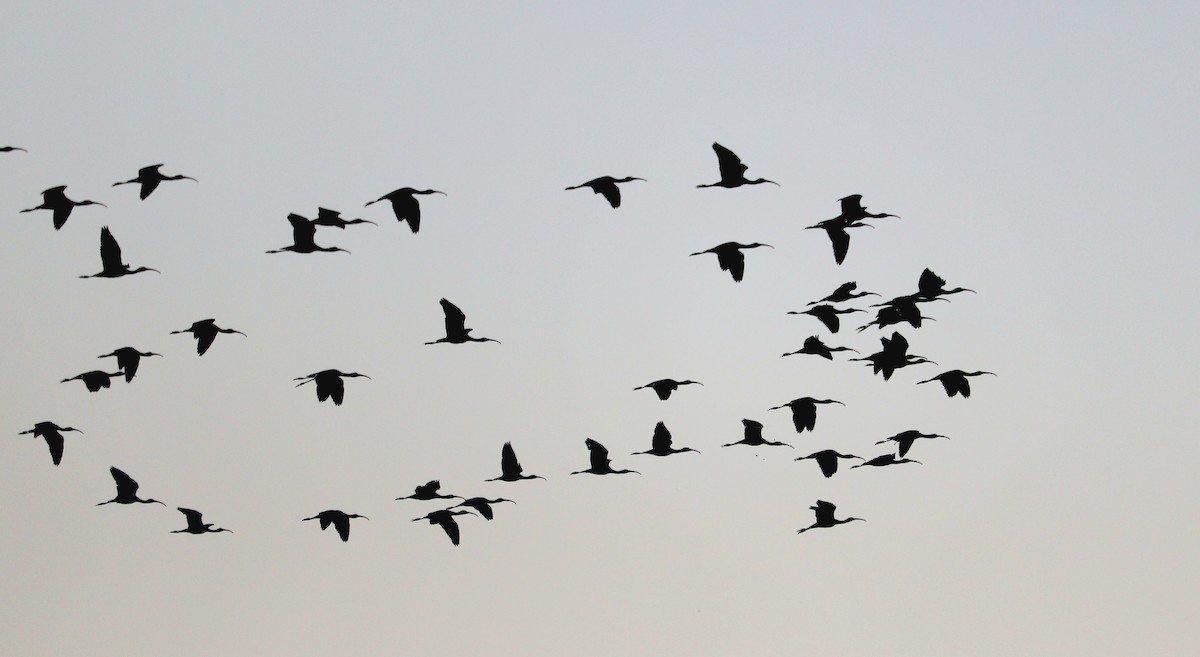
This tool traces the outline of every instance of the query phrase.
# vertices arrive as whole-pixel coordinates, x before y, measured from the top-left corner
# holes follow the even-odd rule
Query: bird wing
[[[672,447],[672,436],[663,422],[658,422],[654,430],[652,441],[652,451],[658,452],[661,451],[669,451]]]
[[[850,240],[848,232],[841,226],[826,226],[825,230],[831,242],[835,258],[836,264],[842,264],[848,252]]]
[[[588,438],[585,443],[589,451],[590,461],[592,469],[601,470],[609,468],[611,462],[609,457],[607,448],[598,442]]]
[[[836,507],[834,504],[827,502],[818,500],[813,508],[818,523],[822,523],[831,522],[834,518]]]
[[[919,279],[918,285],[919,293],[924,294],[935,294],[944,290],[945,280],[938,276],[927,267],[922,273]]]
[[[53,209],[53,224],[55,229],[58,230],[64,226],[68,219],[74,206],[68,204],[58,206]],[[63,197],[65,201],[65,195]]]
[[[341,515],[338,517],[333,519],[332,521],[342,541],[347,542],[349,537],[350,525],[350,518],[345,515]]]
[[[503,477],[516,477],[522,475],[523,469],[516,456],[515,451],[510,442],[506,442],[502,449],[502,460],[501,465]]]
[[[866,211],[861,204],[862,194],[854,194],[840,199],[842,216],[847,218],[859,216]]]
[[[722,270],[729,271],[736,283],[743,279],[745,258],[740,249],[723,249],[717,252],[718,261]]]
[[[447,336],[453,336],[465,332],[465,314],[454,304],[444,298],[439,301],[445,316],[445,327]]]
[[[177,510],[184,514],[189,528],[196,527],[203,527],[204,524],[202,520],[202,513],[192,509],[177,507]]]
[[[793,406],[793,418],[798,433],[803,432],[805,430],[811,431],[815,428],[816,412],[816,404],[810,401],[803,401]]]
[[[214,342],[218,332],[214,326],[206,330],[192,331],[197,341],[197,351],[198,355],[204,355]]]
[[[139,487],[138,483],[127,474],[115,467],[110,467],[110,472],[116,484],[118,497],[130,497],[135,496]]]
[[[614,182],[606,182],[604,183],[596,184],[593,188],[596,192],[601,194],[609,203],[612,208],[619,208],[621,201],[620,190]]]
[[[739,157],[732,151],[719,144],[714,142],[712,147],[718,157],[721,180],[734,180],[742,178],[748,166],[743,164]]]
[[[53,464],[57,466],[61,463],[64,447],[64,440],[62,435],[56,431],[43,432],[42,436],[45,440],[48,446],[52,459]]]
[[[297,246],[309,244],[315,244],[314,239],[315,239],[316,227],[310,220],[300,215],[290,212],[287,218],[293,229],[293,243]]]
[[[127,381],[131,381],[136,373],[140,363],[140,354],[134,349],[125,349],[116,351],[117,362],[119,369],[123,370]]]
[[[391,201],[395,215],[398,221],[403,222],[407,221],[409,225],[411,232],[415,234],[419,231],[421,215],[419,202],[412,194],[403,196],[391,197]]]
[[[827,479],[837,472],[837,455],[828,450],[825,450],[814,455],[814,460],[816,460],[822,473]]]
[[[112,270],[119,270],[123,268],[122,256],[121,249],[118,243],[107,226],[101,228],[100,241],[100,252],[103,270],[107,271]]]
[[[459,527],[453,516],[448,514],[444,514],[439,517],[437,522],[445,532],[455,546],[459,545],[460,539],[460,534]]]
[[[337,406],[341,406],[344,398],[344,382],[340,376],[335,376],[330,378],[327,383],[328,391],[328,395]],[[318,387],[318,392],[321,390]]]
[[[162,180],[161,175],[157,171],[157,167],[148,167],[154,170],[154,177],[146,178],[142,178],[141,182],[139,195],[141,200],[145,200],[152,192],[156,190]],[[141,177],[141,172],[138,176]]]

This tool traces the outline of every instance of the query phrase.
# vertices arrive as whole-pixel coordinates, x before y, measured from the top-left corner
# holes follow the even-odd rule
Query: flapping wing
[[[465,314],[454,304],[444,298],[439,301],[445,316],[445,327],[447,336],[451,336],[465,332]]]
[[[502,473],[504,477],[517,477],[522,474],[523,469],[516,456],[515,451],[509,442],[506,442],[502,449],[502,464],[501,462]]]
[[[722,270],[729,271],[736,283],[743,279],[745,258],[743,253],[738,249],[723,249],[717,253],[718,257],[718,261]]]
[[[589,451],[591,468],[598,470],[608,469],[611,462],[607,448],[598,442],[589,438],[584,441]]]
[[[660,452],[661,451],[669,451],[672,447],[672,436],[663,422],[658,422],[654,430],[652,441],[652,451]]]
[[[102,263],[103,270],[121,269],[123,265],[121,249],[118,243],[107,226],[101,228],[100,243],[100,252]]]
[[[118,497],[130,497],[135,496],[139,487],[138,483],[127,474],[115,467],[110,467],[110,472],[116,484]]]
[[[714,142],[712,147],[718,157],[721,180],[735,180],[744,177],[744,173],[748,168],[734,152],[719,144]]]

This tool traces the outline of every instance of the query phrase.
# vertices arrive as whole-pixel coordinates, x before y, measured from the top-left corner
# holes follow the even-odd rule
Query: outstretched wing
[[[866,212],[861,203],[862,194],[854,194],[840,199],[841,207],[841,214],[843,218],[859,218]]]
[[[718,157],[721,180],[736,180],[742,178],[748,166],[744,165],[740,159],[734,152],[719,144],[714,142],[712,147]]]
[[[848,232],[841,226],[826,226],[825,230],[831,242],[836,264],[842,264],[848,252],[850,240]]]
[[[203,527],[202,513],[192,509],[177,507],[177,510],[184,514],[189,528],[194,527]]]
[[[597,470],[609,469],[611,461],[609,457],[607,448],[598,442],[588,438],[585,443],[590,453],[590,460],[591,468]]]
[[[314,244],[316,230],[316,226],[308,219],[300,215],[290,212],[287,218],[293,229],[293,244],[297,246]]]
[[[139,487],[138,483],[127,474],[115,467],[110,467],[110,472],[116,484],[118,497],[131,497],[135,496]]]
[[[118,243],[107,226],[101,228],[100,243],[100,251],[103,270],[107,271],[114,270],[119,270],[123,268],[122,255],[120,247]]]
[[[64,440],[62,435],[56,431],[42,432],[42,436],[45,440],[48,446],[52,459],[53,464],[57,466],[61,463],[64,447]]]
[[[516,456],[515,451],[510,443],[506,442],[502,449],[502,461],[501,466],[503,476],[511,478],[519,477],[522,473],[523,469]]]
[[[444,298],[439,301],[445,316],[445,327],[447,336],[452,336],[465,332],[465,314],[454,304]]]

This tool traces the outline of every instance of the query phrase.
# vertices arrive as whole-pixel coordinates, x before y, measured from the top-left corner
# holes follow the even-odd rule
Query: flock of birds
[[[868,307],[875,310],[874,318],[856,329],[860,332],[872,327],[883,329],[904,324],[918,330],[926,319],[920,307],[970,289],[946,287],[946,281],[927,268],[919,275],[916,291]],[[492,521],[494,505],[514,501],[506,498],[464,497],[440,492],[440,481],[432,480],[397,500],[459,500],[455,504],[412,519],[439,526],[456,546],[461,541],[457,515],[477,515]],[[895,450],[869,458],[825,448],[794,460],[814,460],[825,478],[836,475],[840,460],[859,460],[850,468],[877,467],[920,462],[906,457],[918,439],[948,438],[940,434],[907,429],[875,443],[891,445]],[[806,228],[824,230],[831,241],[835,262],[841,265],[848,254],[850,228],[870,227],[866,219],[899,218],[893,214],[868,212],[858,194],[842,197],[839,215]],[[292,243],[265,253],[348,252],[340,247],[320,246],[315,242],[318,227],[337,227],[373,222],[362,219],[344,219],[339,212],[320,207],[314,220],[295,213],[287,215],[292,229]],[[856,282],[847,282],[825,297],[810,302],[806,309],[787,313],[814,317],[832,334],[840,333],[841,316],[870,310],[835,306],[878,294],[858,290]],[[909,342],[895,329],[890,336],[882,336],[880,351],[848,360],[864,362],[887,381],[901,368],[937,363],[909,352]],[[91,393],[111,387],[114,378],[132,382],[143,358],[162,355],[124,346],[98,358],[116,358],[116,371],[90,370],[61,381],[81,381]],[[421,217],[419,196],[445,193],[404,186],[367,203],[364,207],[387,200],[397,221],[407,223],[413,234],[419,232]],[[312,382],[319,402],[330,400],[340,407],[345,397],[345,378],[371,378],[366,374],[329,369],[295,378],[297,388]],[[113,278],[158,270],[143,266],[133,269],[124,261],[119,244],[107,226],[100,234],[101,272],[80,277]],[[697,186],[730,188],[776,182],[762,178],[746,179],[747,167],[734,152],[714,142],[721,180]],[[66,186],[56,186],[42,192],[42,204],[20,211],[50,210],[55,231],[63,228],[77,206],[106,205],[92,200],[73,201],[66,194]],[[443,297],[440,302],[445,321],[445,335],[426,344],[500,341],[472,335],[464,311]],[[690,255],[716,254],[719,266],[737,282],[744,278],[745,251],[770,244],[728,242]],[[767,410],[790,410],[796,434],[814,431],[818,406],[843,402],[804,396]],[[65,433],[82,431],[43,420],[24,432],[46,441],[54,466],[61,464]],[[951,369],[916,383],[940,382],[947,396],[971,397],[970,378],[994,373]],[[190,333],[196,341],[197,355],[204,356],[220,333],[246,335],[236,329],[219,327],[213,319],[203,319],[170,334]],[[189,176],[163,174],[159,164],[142,168],[135,177],[112,186],[136,184],[144,201],[166,181],[197,180]],[[110,467],[117,494],[102,504],[165,504],[158,500],[140,498],[138,483],[121,469]],[[569,473],[600,475],[641,474],[631,469],[614,469],[607,447],[588,437],[589,468]],[[588,188],[603,197],[613,209],[621,206],[620,186],[643,178],[601,176],[566,190]],[[317,520],[322,530],[333,526],[343,542],[349,540],[351,519],[367,519],[362,515],[330,508],[301,521]],[[525,473],[511,442],[501,448],[501,475],[486,481],[515,482],[545,477]],[[699,450],[674,446],[672,435],[662,421],[653,430],[650,449],[633,455],[669,456]],[[796,533],[862,520],[856,517],[837,518],[835,504],[818,499],[811,508],[816,520]],[[831,360],[840,352],[860,353],[847,346],[829,346],[817,335],[811,335],[799,349],[781,356],[808,355]],[[764,439],[762,422],[743,418],[743,439],[722,446],[794,446]],[[171,533],[197,534],[231,532],[204,522],[202,512],[178,506],[188,525]],[[664,402],[681,386],[704,384],[691,380],[660,379],[632,389],[650,389]],[[4,146],[0,153],[26,150],[18,147]]]

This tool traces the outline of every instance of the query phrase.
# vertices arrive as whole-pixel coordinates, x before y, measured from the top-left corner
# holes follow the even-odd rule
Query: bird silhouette
[[[29,152],[24,148],[12,146],[5,146],[0,148],[0,152],[9,152],[16,151]]]
[[[782,354],[782,357],[799,354],[816,355],[832,361],[832,353],[842,351],[851,351],[858,354],[856,350],[846,347],[830,347],[826,345],[816,336],[811,336],[806,338],[801,349],[795,351]]]
[[[287,252],[301,253],[328,252],[350,252],[338,247],[323,247],[316,245],[315,240],[316,227],[311,220],[294,213],[290,213],[287,218],[293,229],[293,244],[265,252],[269,254]]]
[[[396,500],[412,499],[425,501],[437,499],[463,499],[461,496],[439,493],[440,485],[440,480],[431,480],[425,484],[416,486],[413,495],[400,497],[396,498]]]
[[[954,369],[942,373],[930,379],[917,382],[920,384],[931,382],[936,380],[941,382],[948,397],[953,397],[960,394],[965,398],[971,397],[971,391],[968,377],[984,375],[996,375],[992,372],[982,371],[966,372],[962,370]]]
[[[98,370],[94,370],[79,374],[73,377],[61,380],[60,383],[63,383],[75,380],[79,380],[84,383],[89,392],[96,392],[102,389],[106,389],[111,387],[111,377],[119,377],[123,375],[121,371],[110,373]]]
[[[64,449],[64,441],[63,432],[83,432],[73,427],[60,427],[53,422],[44,421],[36,423],[32,429],[20,432],[18,435],[32,434],[36,438],[40,437],[44,439],[49,449],[53,464],[56,466],[60,465]]]
[[[861,332],[872,326],[876,326],[882,329],[888,326],[904,323],[908,323],[914,328],[920,328],[924,320],[935,321],[933,318],[922,315],[918,305],[919,298],[914,295],[899,296],[881,304],[876,304],[871,307],[881,308],[877,312],[875,319],[858,328],[857,332]]]
[[[450,343],[459,344],[467,342],[500,342],[497,340],[489,338],[474,337],[469,334],[474,330],[465,327],[465,314],[455,305],[443,297],[439,302],[444,312],[446,337],[424,343],[428,345],[440,343]]]
[[[514,501],[506,498],[488,499],[484,497],[474,497],[465,499],[457,505],[450,508],[463,507],[468,507],[473,509],[489,521],[494,519],[494,514],[491,505],[506,502],[515,503]]]
[[[232,533],[232,531],[224,528],[213,528],[213,523],[204,523],[202,517],[202,512],[182,507],[176,509],[185,515],[187,522],[187,527],[180,530],[175,530],[169,533],[183,533],[198,534],[228,532]]]
[[[860,221],[867,218],[884,218],[888,217],[901,218],[896,215],[884,213],[875,214],[868,212],[861,202],[862,198],[862,194],[853,194],[839,199],[841,206],[841,213],[838,218],[844,221]]]
[[[896,442],[898,447],[898,456],[904,458],[916,440],[923,438],[929,439],[940,438],[950,438],[940,434],[929,434],[923,433],[917,430],[906,430],[877,442],[874,444],[883,444],[889,442]]]
[[[693,256],[711,253],[717,255],[719,265],[723,271],[729,271],[734,281],[739,282],[743,279],[745,260],[744,255],[740,250],[761,247],[775,248],[771,245],[759,243],[743,244],[735,242],[727,242],[703,251],[689,254]]]
[[[161,163],[141,168],[135,178],[126,181],[114,183],[114,187],[127,184],[140,184],[140,198],[144,200],[157,189],[160,184],[165,181],[180,180],[189,180],[196,181],[196,179],[189,176],[182,175],[168,176],[161,173],[159,169],[163,166]]]
[[[645,181],[645,179],[634,177],[628,177],[617,179],[610,176],[602,176],[581,184],[564,188],[567,190],[573,190],[588,187],[596,194],[602,194],[614,210],[619,207],[621,203],[621,198],[620,191],[617,184],[634,181]]]
[[[131,270],[128,264],[124,263],[122,259],[121,249],[118,243],[107,226],[101,228],[100,241],[100,252],[102,263],[102,270],[98,273],[91,275],[81,275],[80,278],[92,278],[96,277],[107,278],[114,278],[149,271],[159,273],[158,270],[146,267],[141,267]]]
[[[921,300],[930,300],[961,292],[968,292],[975,293],[975,291],[970,289],[960,287],[951,289],[945,289],[945,280],[940,277],[928,268],[925,268],[920,277],[919,276],[917,297]]]
[[[830,478],[837,472],[839,459],[856,459],[863,460],[862,457],[849,454],[843,454],[831,449],[826,449],[811,454],[807,456],[795,458],[796,461],[811,459],[816,461],[821,471],[825,478]]]
[[[365,516],[356,514],[348,514],[339,510],[327,510],[321,512],[315,516],[302,519],[302,521],[314,520],[315,519],[319,520],[321,530],[326,530],[332,523],[343,542],[347,542],[349,537],[350,529],[350,519],[355,518],[370,519]]]
[[[851,469],[868,466],[877,467],[881,467],[906,463],[913,463],[922,464],[918,461],[904,458],[899,458],[895,455],[889,453],[871,458],[863,463],[852,466]]]
[[[300,382],[296,387],[303,385],[310,382],[315,382],[318,401],[323,402],[331,398],[337,407],[342,404],[344,396],[344,386],[343,377],[355,378],[360,377],[371,379],[368,375],[351,372],[345,373],[335,369],[329,369],[293,379]]]
[[[866,227],[874,228],[870,224],[866,224],[859,221],[847,221],[840,218],[835,218],[820,222],[814,225],[805,227],[805,229],[821,229],[825,231],[831,243],[836,264],[841,265],[844,261],[848,252],[850,237],[847,229],[851,228]]]
[[[316,226],[323,226],[336,227],[343,230],[347,225],[360,224],[364,223],[368,224],[377,225],[375,222],[359,218],[347,220],[342,218],[339,211],[331,210],[326,208],[320,207],[316,218],[311,220],[311,223]]]
[[[786,314],[796,315],[801,314],[809,315],[821,321],[831,333],[838,333],[840,326],[839,315],[857,312],[865,312],[860,309],[838,309],[833,306],[821,304],[823,305],[817,305],[802,311],[790,311]]]
[[[679,386],[691,384],[704,385],[699,382],[690,380],[678,381],[671,379],[662,379],[634,388],[634,391],[647,388],[653,389],[660,400],[667,400],[671,395]]]
[[[851,281],[840,285],[835,291],[823,298],[809,303],[808,305],[814,305],[826,302],[835,303],[839,303],[866,296],[880,296],[872,292],[853,292],[857,287],[857,282]]]
[[[748,419],[742,419],[742,423],[744,427],[744,434],[742,439],[733,443],[723,445],[724,447],[742,444],[752,446],[787,446],[792,449],[790,444],[779,442],[773,442],[765,440],[762,434],[763,425],[756,421]]]
[[[125,504],[139,503],[144,504],[152,503],[165,504],[155,499],[142,499],[137,496],[137,492],[139,488],[139,484],[127,474],[115,467],[110,467],[110,472],[115,482],[117,490],[117,494],[113,499],[103,502],[97,504],[98,506],[112,503]]]
[[[829,502],[818,500],[814,506],[810,507],[811,510],[815,511],[816,519],[812,525],[797,531],[798,534],[802,533],[811,529],[820,528],[827,528],[857,520],[864,521],[865,519],[854,517],[850,517],[839,520],[834,517],[836,506]]]
[[[506,442],[502,448],[501,461],[502,474],[498,477],[486,480],[484,481],[501,481],[512,482],[527,479],[546,479],[537,475],[523,475],[523,468],[515,455],[515,451],[510,442]]]
[[[572,475],[586,473],[600,475],[634,473],[639,474],[639,472],[631,470],[614,470],[611,466],[611,461],[609,457],[607,448],[600,443],[590,438],[586,438],[585,443],[589,451],[590,465],[587,469],[570,473]]]
[[[133,379],[139,367],[141,358],[146,357],[158,356],[161,357],[161,354],[150,352],[141,352],[137,349],[133,347],[122,347],[110,353],[99,356],[97,358],[115,357],[119,368],[123,371],[126,381],[129,382]]]
[[[189,328],[170,332],[173,334],[192,333],[197,342],[197,351],[198,355],[204,355],[213,343],[218,333],[235,333],[245,336],[245,334],[238,330],[221,328],[216,325],[214,319],[205,319],[194,322]]]
[[[412,233],[417,233],[420,227],[421,213],[419,202],[415,197],[416,195],[445,194],[436,190],[419,190],[408,187],[404,187],[393,191],[373,201],[368,202],[365,207],[386,200],[390,201],[394,214],[399,222],[407,222]]]
[[[711,187],[719,187],[732,188],[747,185],[752,185],[764,183],[779,185],[775,182],[761,178],[752,180],[746,178],[745,173],[748,168],[734,152],[714,141],[712,147],[718,158],[719,167],[721,179],[716,183],[696,185],[698,188]]]
[[[882,373],[884,379],[888,381],[895,370],[912,365],[928,363],[937,364],[923,357],[908,354],[909,343],[905,337],[897,332],[894,332],[891,337],[881,337],[882,349],[868,356],[861,358],[852,358],[851,361],[867,361],[873,369],[873,373],[878,374]]]
[[[815,425],[818,404],[839,404],[845,406],[842,402],[830,399],[821,400],[810,397],[800,397],[777,407],[772,407],[767,410],[776,410],[790,407],[795,428],[798,433],[802,433],[806,430],[812,431]]]
[[[421,517],[413,519],[414,523],[421,520],[428,520],[430,525],[439,525],[445,532],[450,539],[453,545],[458,546],[460,542],[460,530],[457,522],[453,516],[460,515],[472,515],[471,511],[454,511],[451,509],[444,509],[431,512]]]
[[[94,205],[107,206],[102,203],[86,200],[77,202],[70,199],[65,195],[66,185],[49,188],[42,192],[43,200],[40,205],[19,212],[24,213],[42,209],[52,211],[54,229],[59,230],[64,226],[75,207],[79,206]]]
[[[674,454],[686,452],[690,452],[701,453],[697,450],[687,447],[676,449],[672,447],[672,435],[663,422],[659,421],[656,425],[652,437],[652,445],[649,450],[641,452],[635,452],[631,455],[648,454],[658,456],[668,456]]]

